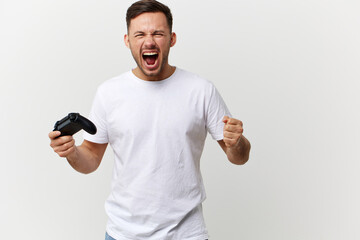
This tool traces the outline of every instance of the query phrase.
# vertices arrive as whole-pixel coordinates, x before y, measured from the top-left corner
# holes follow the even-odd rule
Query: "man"
[[[142,239],[203,240],[208,238],[202,213],[202,203],[205,199],[205,193],[200,171],[200,158],[207,132],[217,141],[232,163],[240,165],[246,163],[249,157],[250,143],[243,135],[243,126],[241,121],[230,117],[230,113],[218,92],[211,83],[193,74],[170,65],[168,61],[169,49],[176,44],[176,35],[172,30],[172,15],[168,7],[154,0],[143,0],[133,4],[127,11],[127,33],[124,38],[125,44],[130,50],[137,64],[135,69],[107,81],[100,86],[96,94],[90,117],[99,130],[96,135],[85,134],[83,143],[79,146],[75,145],[74,139],[70,136],[57,137],[61,133],[57,131],[49,133],[52,148],[61,157],[66,157],[70,165],[76,170],[82,173],[90,173],[96,170],[100,164],[108,143],[112,146],[115,156],[115,160],[111,194],[104,205],[109,218],[106,231],[106,239]]]

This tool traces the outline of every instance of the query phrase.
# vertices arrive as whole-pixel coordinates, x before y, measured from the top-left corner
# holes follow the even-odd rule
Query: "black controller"
[[[96,127],[91,121],[77,113],[69,113],[67,116],[60,120],[55,123],[54,130],[52,131],[60,131],[61,135],[59,137],[61,136],[72,135],[83,129],[90,134],[95,134],[97,131]]]

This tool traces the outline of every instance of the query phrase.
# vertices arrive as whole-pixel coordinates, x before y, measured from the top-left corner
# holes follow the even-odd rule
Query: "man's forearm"
[[[228,160],[234,164],[241,165],[245,164],[248,161],[250,152],[251,146],[250,142],[242,135],[240,140],[238,141],[236,145],[230,148],[226,148],[226,153]]]
[[[77,171],[81,173],[88,174],[95,171],[98,167],[100,163],[101,159],[97,159],[97,156],[93,153],[86,146],[80,145],[82,146],[75,146],[75,151],[66,157],[67,160],[72,167]]]
[[[50,145],[53,149],[60,157],[66,157],[70,165],[77,171],[85,174],[90,173],[96,170],[99,166],[105,151],[107,147],[107,143],[101,144],[95,143],[85,140],[83,142],[80,146],[75,146],[75,141],[72,136],[64,136],[60,137],[61,131],[53,131],[49,133]]]

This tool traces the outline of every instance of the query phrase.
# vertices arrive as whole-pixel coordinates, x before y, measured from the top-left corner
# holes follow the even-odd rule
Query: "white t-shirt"
[[[230,114],[223,100],[212,83],[184,70],[177,69],[172,76],[162,81],[145,81],[138,78],[130,71],[105,82],[98,88],[90,115],[90,118],[99,129],[95,135],[84,134],[84,138],[89,141],[97,143],[110,143],[115,155],[114,169],[110,195],[104,205],[109,218],[106,231],[115,239],[128,240],[203,240],[208,238],[202,212],[202,203],[206,197],[202,177],[200,171],[200,159],[208,131],[215,140],[223,140],[223,117]]]

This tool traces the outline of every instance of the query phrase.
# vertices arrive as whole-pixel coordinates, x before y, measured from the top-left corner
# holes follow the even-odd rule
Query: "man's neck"
[[[153,76],[147,75],[138,67],[132,70],[133,74],[137,77],[143,80],[148,81],[160,81],[168,78],[175,72],[176,68],[176,67],[169,65],[167,65],[164,70],[160,72],[160,73]]]

